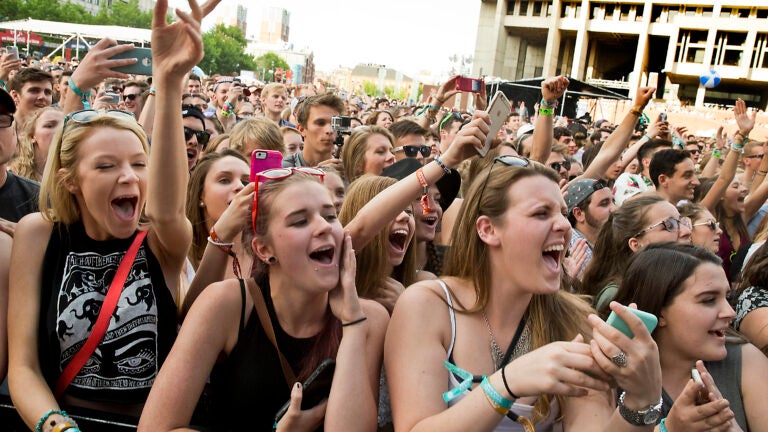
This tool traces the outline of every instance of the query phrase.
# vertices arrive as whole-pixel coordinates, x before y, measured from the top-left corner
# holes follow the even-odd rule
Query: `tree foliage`
[[[199,66],[209,75],[217,73],[227,75],[239,75],[240,70],[255,70],[255,62],[254,57],[244,52],[247,42],[241,30],[235,26],[228,26],[220,24],[202,35],[205,51],[205,55]]]
[[[285,70],[290,69],[290,65],[281,57],[277,54],[273,52],[269,52],[260,56],[255,59],[256,66],[259,71],[268,71],[272,70],[274,74],[274,68],[281,68]]]
[[[119,1],[113,1],[111,7],[103,6],[95,16],[90,14],[81,6],[67,1],[49,0],[1,0],[0,5],[0,20],[13,20],[29,18],[69,23],[88,24],[115,25],[149,29],[151,27],[152,11],[141,11],[138,4],[138,0],[130,0],[126,3]]]

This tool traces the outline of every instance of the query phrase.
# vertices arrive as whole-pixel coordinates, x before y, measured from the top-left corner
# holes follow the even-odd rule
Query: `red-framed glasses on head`
[[[270,181],[278,181],[289,177],[298,172],[319,177],[321,182],[324,182],[325,172],[318,168],[304,167],[290,167],[288,168],[284,168],[270,169],[257,173],[254,179],[256,184],[253,201],[252,210],[252,228],[255,234],[256,230],[256,226],[258,210],[259,184],[263,182]]]

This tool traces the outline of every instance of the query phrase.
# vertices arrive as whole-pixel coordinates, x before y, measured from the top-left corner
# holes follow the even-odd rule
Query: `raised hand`
[[[376,298],[373,299],[384,306],[389,312],[391,314],[394,308],[396,301],[405,289],[402,283],[390,277],[387,277],[378,291]]]
[[[757,113],[754,109],[751,117],[747,115],[746,104],[742,99],[737,99],[733,110],[735,119],[739,129],[739,133],[745,137],[747,137],[754,127]]]
[[[363,313],[360,305],[355,283],[356,269],[356,259],[351,237],[349,233],[345,231],[343,243],[340,253],[340,273],[338,286],[329,293],[329,301],[332,313],[336,317],[343,323],[349,323],[362,317]]]
[[[436,105],[441,106],[446,102],[446,100],[460,92],[455,87],[456,83],[456,79],[460,75],[454,75],[450,77],[449,76],[448,80],[441,84],[438,90],[436,95],[437,103]]]
[[[22,62],[20,58],[12,59],[14,60],[9,59],[11,55],[6,52],[0,58],[0,80],[7,81],[11,71],[17,70],[21,69]]]
[[[561,99],[569,84],[569,79],[562,75],[555,77],[545,79],[541,84],[542,99],[548,102],[552,102]]]
[[[116,67],[132,65],[137,62],[137,58],[116,59],[112,60],[110,58],[120,53],[132,50],[135,47],[131,44],[126,44],[118,45],[114,39],[106,37],[100,40],[91,48],[75,70],[71,78],[82,91],[87,91],[100,83],[107,78],[112,78],[129,79],[130,75],[112,70]]]
[[[655,87],[642,87],[637,90],[635,101],[634,103],[636,107],[640,107],[644,108],[653,96],[656,89]]]
[[[177,78],[186,75],[203,57],[203,43],[201,33],[201,21],[206,16],[216,7],[221,0],[208,0],[200,6],[196,0],[189,0],[190,12],[186,12],[176,9],[176,14],[179,20],[167,25],[165,19],[168,7],[168,0],[157,0],[155,7],[152,24],[152,44],[153,66],[156,76],[173,76]]]
[[[464,160],[477,154],[475,149],[483,146],[490,129],[490,116],[485,111],[475,110],[472,121],[464,126],[458,133],[448,149],[441,157],[448,167],[454,167]],[[495,139],[494,147],[500,142]]]
[[[254,195],[255,183],[249,183],[235,195],[233,199],[214,225],[215,231],[221,240],[225,242],[231,242],[242,230],[250,222],[251,212],[250,210]]]

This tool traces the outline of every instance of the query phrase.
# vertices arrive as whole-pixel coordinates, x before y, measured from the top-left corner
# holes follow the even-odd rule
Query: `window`
[[[523,1],[521,1],[520,4],[519,15],[524,16],[528,15],[528,10],[529,2],[525,0]]]
[[[689,30],[681,29],[678,38],[676,56],[677,62],[690,63],[703,63],[706,46],[707,34],[709,33],[705,30]]]
[[[746,39],[747,33],[718,31],[717,34],[713,51],[713,56],[711,62],[714,65],[739,66],[744,50],[744,46]]]
[[[754,68],[768,69],[768,33],[758,33],[756,39],[751,66]]]

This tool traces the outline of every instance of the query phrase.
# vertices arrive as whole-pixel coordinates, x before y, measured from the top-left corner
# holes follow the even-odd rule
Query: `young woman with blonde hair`
[[[17,157],[11,163],[10,170],[23,177],[40,182],[42,178],[48,155],[51,142],[63,120],[65,114],[57,107],[47,107],[35,111],[28,120],[19,139],[19,149]]]

